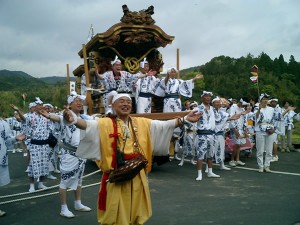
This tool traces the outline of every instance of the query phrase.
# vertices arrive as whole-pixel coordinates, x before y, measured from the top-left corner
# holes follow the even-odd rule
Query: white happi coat
[[[138,79],[138,80],[135,85],[135,91],[136,109],[136,113],[151,113],[151,108],[152,98],[151,96],[153,93],[154,88],[157,82],[157,78],[153,76],[149,76],[142,78]],[[139,96],[143,94],[149,95],[149,97],[145,97]]]
[[[225,157],[225,137],[224,137],[226,126],[227,128],[227,119],[229,118],[229,114],[223,110],[220,109],[218,110],[214,108],[213,111],[214,111],[215,121],[215,131],[216,135],[215,154],[215,158],[217,163],[221,163],[224,161]]]
[[[109,111],[108,100],[109,94],[113,91],[115,91],[119,93],[127,93],[131,94],[133,90],[133,84],[135,83],[139,76],[139,74],[130,74],[129,72],[125,71],[121,71],[120,74],[120,79],[115,79],[113,71],[108,71],[101,75],[104,81],[105,90],[108,92],[103,96],[104,98],[105,112]]]
[[[260,111],[259,115],[256,119],[255,127],[256,137],[257,160],[258,166],[261,168],[265,166],[265,167],[269,167],[270,166],[270,162],[272,158],[272,154],[274,138],[274,134],[269,134],[268,135],[267,130],[275,127],[274,124],[274,119],[275,115],[274,112],[274,108],[268,106],[265,108],[261,108]],[[265,161],[263,160],[264,156],[264,152],[266,152],[265,157]],[[255,110],[254,113],[255,113],[259,110]]]
[[[287,130],[292,130],[294,128],[293,121],[294,118],[298,120],[300,119],[299,116],[300,118],[299,114],[295,113],[294,110],[289,110],[284,116],[284,126],[287,127]],[[284,107],[283,110],[285,111]]]
[[[3,186],[9,183],[10,181],[8,166],[8,157],[7,150],[8,146],[13,145],[13,144],[16,140],[15,139],[12,135],[12,132],[7,122],[1,119],[0,120],[0,186]]]
[[[203,160],[205,155],[206,154],[207,154],[207,158],[211,159],[214,155],[215,138],[215,134],[201,135],[198,134],[196,137],[195,147],[197,154],[198,160]],[[211,105],[209,110],[207,110],[203,103],[197,107],[197,112],[201,112],[203,113],[201,118],[197,121],[197,130],[202,131],[209,131],[214,132],[215,130],[215,118],[213,110],[213,108]]]
[[[77,189],[78,185],[81,185],[83,175],[85,167],[86,159],[83,159],[76,156],[75,152],[68,150],[62,148],[62,154],[60,163],[61,179],[60,187],[63,189],[69,188],[73,190]],[[56,131],[60,136],[58,137],[61,141],[70,145],[77,148],[79,146],[80,138],[80,129],[73,125],[68,126],[64,125],[62,116],[58,116],[60,117],[60,123],[56,123]],[[94,118],[86,115],[80,115],[80,118],[84,119],[88,119],[90,120]]]
[[[197,124],[196,122],[194,123],[190,123],[184,124],[183,137],[183,152],[184,156],[188,156],[190,155],[194,156],[196,155],[195,148],[195,140],[197,135],[196,130],[197,132]]]
[[[284,135],[285,133],[285,127],[283,113],[283,109],[277,105],[276,105],[274,109],[274,125],[276,129],[276,133],[279,135]]]
[[[42,176],[47,176],[49,173],[49,160],[48,155],[49,145],[47,144],[39,145],[33,144],[29,142],[27,147],[30,154],[29,170],[28,175],[30,177],[38,178]],[[48,139],[50,132],[54,130],[53,124],[47,119],[41,115],[34,112],[27,115],[26,120],[26,136],[29,136],[31,140],[39,140],[39,141]]]
[[[192,91],[194,87],[194,83],[192,79],[190,80],[185,81],[180,79],[173,78],[169,78],[169,79],[166,85],[165,82],[165,78],[163,78],[160,82],[154,94],[158,96],[165,97],[164,100],[164,105],[163,112],[179,112],[182,110],[180,98],[176,97],[177,98],[167,97],[170,95],[182,95],[189,98],[192,97]]]
[[[234,128],[237,129],[237,130],[241,136],[244,136],[246,131],[247,123],[246,117],[245,115],[241,115],[239,119],[231,121],[230,122],[229,126],[231,129],[231,133],[233,140],[235,144],[245,144],[246,142],[246,138],[237,138],[233,131]],[[241,107],[241,108],[236,105],[238,104],[233,104],[229,110],[229,113],[230,117],[236,114],[239,114],[246,110],[245,109]]]

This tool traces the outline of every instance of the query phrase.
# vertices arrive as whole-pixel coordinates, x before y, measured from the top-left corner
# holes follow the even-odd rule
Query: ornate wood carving
[[[122,6],[124,15],[123,16],[120,21],[124,23],[127,23],[141,25],[145,24],[146,25],[151,25],[155,24],[155,20],[151,19],[153,18],[150,16],[154,14],[154,8],[155,7],[151,6],[144,10],[140,10],[139,12],[134,11],[130,11],[127,6],[128,5],[124,5]]]

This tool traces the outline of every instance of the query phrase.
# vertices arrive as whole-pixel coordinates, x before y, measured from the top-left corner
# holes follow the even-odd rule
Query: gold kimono
[[[132,117],[132,125],[127,126],[130,132],[129,136],[126,140],[125,147],[123,142],[119,141],[119,147],[126,154],[132,154],[134,141],[133,130],[135,130],[137,139],[148,162],[147,168],[141,171],[136,177],[129,181],[120,183],[114,183],[106,182],[106,209],[101,211],[98,207],[98,222],[103,225],[117,224],[121,225],[138,224],[143,224],[151,217],[152,213],[150,194],[146,174],[150,172],[151,168],[152,155],[168,155],[169,144],[175,125],[175,120],[167,121],[157,121],[144,118],[138,118]],[[94,158],[100,158],[99,166],[104,173],[109,173],[112,169],[112,156],[113,152],[112,143],[115,139],[109,135],[114,133],[113,123],[110,118],[102,118],[95,121],[87,121],[87,129],[81,139],[80,148],[84,148],[88,151],[96,146],[98,141],[99,156]],[[117,119],[117,132],[120,133],[119,140],[123,140],[126,126],[122,120]],[[90,125],[96,122],[98,127]],[[97,133],[100,137],[95,137]]]

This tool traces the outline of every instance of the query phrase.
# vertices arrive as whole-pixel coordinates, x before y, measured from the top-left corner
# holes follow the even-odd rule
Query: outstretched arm
[[[23,112],[19,110],[20,109],[16,106],[12,104],[10,104],[11,108],[15,110],[18,114],[21,120],[24,121],[27,119],[25,118]]]
[[[200,73],[198,74],[192,79],[194,83],[196,80],[203,79],[204,78],[203,74]]]
[[[60,117],[54,114],[49,113],[45,110],[43,109],[39,111],[40,115],[41,115],[50,120],[56,122],[60,122]]]
[[[65,106],[64,109],[65,109],[63,113],[64,123],[67,125],[73,125],[73,124],[80,129],[85,130],[86,130],[87,126],[87,125],[86,121],[82,119],[78,119],[77,115]]]

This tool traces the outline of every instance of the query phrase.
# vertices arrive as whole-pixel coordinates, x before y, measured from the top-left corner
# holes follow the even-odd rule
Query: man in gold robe
[[[131,97],[127,94],[118,94],[113,97],[112,104],[112,108],[117,116],[115,120],[118,136],[117,144],[119,149],[122,150],[125,156],[129,156],[135,153],[136,145],[135,135],[137,140],[140,150],[148,161],[147,167],[143,169],[131,180],[120,183],[110,183],[108,179],[110,172],[114,169],[115,159],[113,142],[114,144],[115,134],[112,118],[101,118],[96,121],[89,121],[78,119],[71,111],[65,110],[64,115],[66,125],[75,124],[78,128],[82,129],[77,154],[83,157],[100,160],[100,168],[103,172],[98,201],[98,222],[103,225],[114,224],[124,225],[135,224],[143,224],[152,216],[152,211],[150,195],[147,176],[151,169],[152,155],[168,155],[169,143],[175,128],[183,124],[183,120],[178,118],[166,121],[160,121],[137,117],[129,117],[132,107]],[[196,121],[201,117],[192,112],[185,118],[191,122]]]

